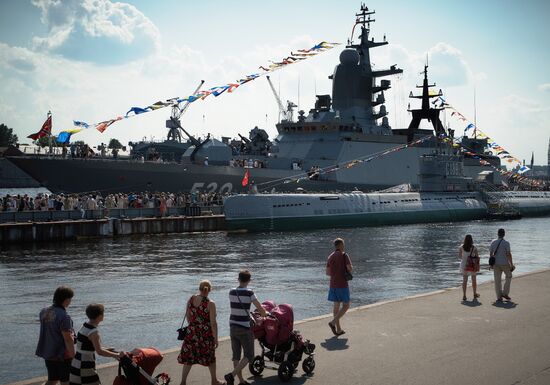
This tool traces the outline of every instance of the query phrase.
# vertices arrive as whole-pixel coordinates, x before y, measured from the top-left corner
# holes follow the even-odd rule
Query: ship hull
[[[423,212],[396,212],[366,214],[334,215],[323,217],[314,216],[312,217],[301,217],[257,218],[233,220],[227,221],[229,231],[236,231],[245,230],[249,232],[280,231],[287,231],[332,228],[364,227],[394,225],[424,223],[452,222],[482,219],[486,217],[486,210],[482,209],[476,210],[450,212],[447,210],[434,210]]]
[[[262,191],[294,192],[298,188],[314,192],[352,191],[356,189],[367,191],[381,189],[405,183],[418,184],[418,155],[431,151],[431,148],[411,148],[347,168],[342,166],[338,171],[325,174],[314,180],[310,180],[302,170],[294,170],[290,168],[249,168],[211,165],[145,162],[96,158],[88,159],[69,159],[27,156],[7,158],[13,163],[34,178],[44,187],[55,193],[76,193],[96,191],[111,193],[138,191],[147,191],[192,192],[197,190],[210,192],[229,193],[247,192],[250,186],[241,186],[245,171],[249,171],[249,182],[253,182]],[[363,154],[371,154],[376,150],[369,142],[359,146],[363,149]],[[320,160],[316,163],[322,167],[345,161],[335,160]],[[351,151],[348,147],[348,154],[337,159],[353,159],[358,150]]]

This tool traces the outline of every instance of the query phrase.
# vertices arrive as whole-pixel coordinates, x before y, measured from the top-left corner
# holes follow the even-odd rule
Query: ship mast
[[[429,100],[432,98],[442,96],[442,92],[440,89],[438,94],[429,94],[429,87],[435,87],[437,84],[429,84],[428,79],[428,63],[425,64],[423,73],[424,75],[423,85],[415,87],[422,89],[422,95],[413,95],[412,90],[409,95],[409,98],[421,99],[421,109],[408,109],[408,111],[412,113],[413,116],[408,128],[407,137],[407,142],[413,141],[415,132],[419,127],[421,120],[426,119],[431,122],[437,136],[446,135],[445,129],[439,117],[439,114],[444,108],[431,108]]]

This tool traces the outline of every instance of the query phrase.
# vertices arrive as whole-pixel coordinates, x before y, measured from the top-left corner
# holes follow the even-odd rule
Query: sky
[[[147,106],[159,100],[190,95],[203,79],[207,88],[232,82],[258,70],[258,66],[284,58],[293,50],[310,47],[321,41],[339,42],[345,44],[308,60],[277,71],[270,76],[283,101],[291,100],[306,112],[314,106],[315,94],[330,94],[331,88],[330,76],[350,35],[361,2],[344,0],[259,1],[237,0],[213,1],[141,0],[121,2],[102,0],[0,0],[0,122],[13,129],[22,143],[30,143],[26,136],[39,130],[48,111],[52,112],[54,134],[73,127],[73,120],[95,123],[123,115],[133,106]],[[371,50],[371,61],[376,69],[395,64],[404,70],[403,75],[391,77],[392,89],[385,94],[390,125],[394,128],[407,127],[410,119],[407,109],[409,91],[422,82],[421,72],[428,56],[430,82],[435,82],[450,104],[468,118],[474,121],[474,93],[477,126],[511,153],[528,164],[534,151],[536,164],[546,164],[550,131],[550,22],[550,2],[543,0],[514,1],[510,0],[371,0],[366,5],[377,13],[370,34],[378,41],[386,35],[389,45]],[[192,103],[182,119],[182,126],[193,135],[203,137],[209,133],[215,137],[245,135],[256,126],[265,129],[273,140],[277,133],[278,106],[266,80],[261,77],[217,98],[212,97]],[[124,144],[145,139],[161,140],[167,135],[165,123],[171,111],[166,108],[115,123],[102,133],[91,128],[74,135],[72,140],[83,140],[94,145],[116,138]],[[461,135],[465,125],[447,116],[447,123]]]

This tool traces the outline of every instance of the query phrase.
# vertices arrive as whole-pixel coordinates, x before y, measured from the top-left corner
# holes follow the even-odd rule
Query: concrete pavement
[[[480,302],[461,302],[462,292],[460,287],[351,309],[341,323],[347,334],[337,338],[333,336],[327,324],[330,319],[328,315],[296,323],[295,328],[317,345],[315,373],[310,377],[305,375],[300,366],[290,384],[332,385],[397,384],[424,385],[509,384],[550,385],[550,269],[513,278],[511,293],[513,303],[494,304],[495,296],[492,282],[479,285]],[[181,377],[181,366],[176,363],[177,348],[167,352],[155,374],[162,371],[169,373],[173,384],[179,384]],[[218,350],[218,376],[221,380],[231,365],[230,342],[224,337]],[[210,384],[207,368],[197,365],[191,371],[187,384]],[[276,371],[265,369],[262,377],[247,379],[252,383],[266,385],[280,383]],[[101,383],[111,384],[116,374],[116,365],[103,365],[100,370]],[[34,379],[17,383],[20,385],[40,383],[45,379]],[[467,290],[471,299],[471,288]],[[251,376],[246,370],[245,377]]]

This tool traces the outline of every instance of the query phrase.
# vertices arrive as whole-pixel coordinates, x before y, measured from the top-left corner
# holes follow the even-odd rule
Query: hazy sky
[[[104,0],[65,1],[61,0],[0,0],[0,122],[14,129],[23,143],[29,143],[28,134],[39,130],[48,110],[52,110],[55,133],[72,127],[73,119],[94,123],[122,115],[132,106],[146,106],[158,100],[190,94],[202,78],[206,87],[228,83],[257,70],[258,66],[285,57],[292,50],[309,47],[323,40],[345,43],[350,35],[360,1],[178,1],[174,0],[111,2]],[[477,125],[517,158],[529,160],[534,150],[536,164],[545,164],[550,134],[550,42],[550,1],[472,0],[372,0],[366,5],[377,11],[371,34],[380,41],[385,33],[390,45],[372,50],[371,59],[376,68],[396,64],[405,70],[403,76],[391,78],[393,89],[386,94],[390,123],[395,129],[408,126],[410,115],[406,112],[409,90],[422,80],[420,73],[428,52],[431,78],[442,89],[449,103],[473,120],[473,93],[477,91]],[[277,105],[265,79],[261,78],[239,88],[235,92],[193,103],[182,120],[182,125],[193,134],[236,137],[238,132],[245,135],[256,125],[267,130],[272,138],[276,135]],[[315,94],[330,93],[331,84],[328,78],[337,62],[342,46],[307,61],[284,68],[271,76],[283,100],[291,99],[306,111],[313,106]],[[116,138],[125,144],[145,137],[160,140],[166,135],[165,122],[171,111],[164,109],[113,124],[104,134],[90,128],[72,137],[95,144]],[[449,118],[448,122],[460,133],[465,125]]]

